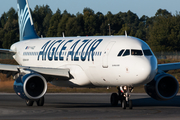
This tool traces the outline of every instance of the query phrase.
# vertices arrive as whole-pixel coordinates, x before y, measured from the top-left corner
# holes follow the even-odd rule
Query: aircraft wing
[[[158,70],[162,71],[166,71],[164,72],[171,70],[180,69],[180,63],[168,63],[166,64],[158,64]]]
[[[18,69],[18,65],[12,65],[0,64],[0,73],[6,74],[7,76],[7,78],[11,76],[12,74],[13,76],[20,72],[18,71],[17,67]]]
[[[29,70],[29,71],[38,73],[44,75],[61,77],[70,78],[70,71],[71,70],[67,69],[62,68],[64,69],[60,68],[50,68],[36,67],[23,67],[23,66],[21,67],[25,70]]]
[[[15,52],[9,49],[4,49],[0,48],[0,52],[7,53],[15,53]]]
[[[7,77],[11,77],[9,76],[14,75],[12,76],[17,75],[15,74],[20,73],[21,69],[22,70],[33,72],[38,73],[46,77],[46,76],[51,77],[57,77],[70,78],[70,70],[65,68],[66,69],[62,68],[64,69],[56,68],[52,68],[36,67],[30,67],[26,66],[12,65],[4,64],[0,64],[0,72],[4,74],[7,74]]]

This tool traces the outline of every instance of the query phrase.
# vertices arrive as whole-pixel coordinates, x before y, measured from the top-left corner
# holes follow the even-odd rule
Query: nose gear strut
[[[122,102],[121,103],[121,107],[124,109],[126,109],[127,104],[128,105],[130,110],[131,109],[133,108],[132,104],[132,100],[129,99],[130,97],[129,93],[133,91],[133,87],[131,86],[119,86],[121,87],[117,87],[118,91],[118,95],[117,93],[112,93],[111,96],[111,100],[110,98],[111,102],[112,107],[113,106],[117,106],[118,105],[118,101]]]

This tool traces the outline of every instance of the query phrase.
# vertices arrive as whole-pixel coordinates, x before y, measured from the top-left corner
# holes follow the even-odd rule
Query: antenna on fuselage
[[[63,38],[65,37],[64,32],[62,32]]]
[[[127,31],[125,29],[125,35],[127,38]]]

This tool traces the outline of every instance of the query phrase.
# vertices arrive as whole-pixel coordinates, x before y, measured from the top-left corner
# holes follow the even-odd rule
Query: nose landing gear
[[[118,101],[122,102],[121,103],[121,107],[124,109],[126,109],[126,108],[128,105],[130,110],[131,109],[133,108],[132,104],[132,100],[129,99],[130,97],[129,93],[133,91],[133,87],[131,86],[120,86],[122,87],[117,87],[118,91],[118,95],[117,93],[112,93],[111,95],[111,99],[110,99],[112,107],[113,106],[117,106],[118,105]]]

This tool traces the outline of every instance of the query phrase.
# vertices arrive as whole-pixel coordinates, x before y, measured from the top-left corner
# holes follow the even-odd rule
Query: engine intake
[[[164,73],[162,74],[157,74],[153,80],[149,83],[145,85],[145,91],[146,91],[148,95],[157,100],[167,100],[171,99],[176,96],[177,93],[179,89],[179,84],[175,77],[173,77],[173,76],[169,74]]]
[[[35,73],[29,73],[31,74],[27,74],[23,76],[19,76],[14,83],[14,89],[17,95],[24,99],[36,100],[39,99],[44,96],[47,90],[47,83],[45,79],[42,75]]]

